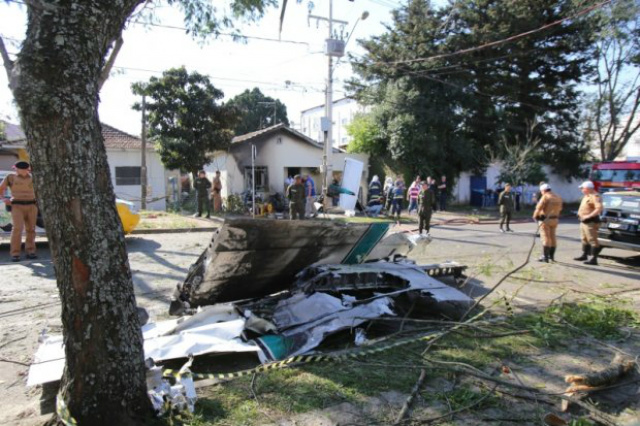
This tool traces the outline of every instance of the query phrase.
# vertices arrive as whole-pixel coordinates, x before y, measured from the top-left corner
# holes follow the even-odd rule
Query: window
[[[264,166],[255,166],[256,192],[268,192],[268,168]],[[252,167],[245,167],[245,174],[246,190],[251,192],[252,188]]]
[[[141,167],[137,166],[133,167],[116,167],[115,170],[116,181],[115,184],[117,186],[122,186],[141,185]]]
[[[638,181],[640,180],[640,170],[595,170],[592,174],[591,178],[596,181],[605,182],[611,182],[620,183]]]

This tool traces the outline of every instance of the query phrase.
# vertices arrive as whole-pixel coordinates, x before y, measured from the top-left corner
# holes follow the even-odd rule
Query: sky
[[[236,28],[244,35],[272,40],[249,39],[246,43],[233,41],[230,36],[222,36],[203,43],[185,34],[185,30],[129,23],[123,34],[124,44],[117,58],[112,74],[103,87],[100,96],[99,114],[102,122],[139,136],[141,125],[140,113],[130,109],[137,100],[130,88],[133,82],[146,81],[152,76],[160,76],[163,70],[184,65],[188,70],[208,75],[215,86],[225,92],[225,101],[247,89],[258,87],[264,94],[281,100],[287,107],[289,121],[299,122],[301,111],[324,103],[324,92],[327,76],[328,61],[323,52],[324,39],[328,36],[327,23],[308,18],[308,0],[301,3],[289,0],[280,41],[278,33],[280,8],[273,8],[257,23],[237,23]],[[356,27],[346,48],[347,52],[357,55],[363,54],[355,40],[385,32],[383,24],[391,22],[390,13],[403,0],[333,0],[333,18],[348,22],[343,29],[348,34]],[[10,53],[18,53],[26,28],[26,9],[18,3],[6,3],[0,0],[0,32]],[[17,123],[17,114],[5,72],[0,72],[0,118]],[[155,9],[156,23],[166,26],[183,27],[181,10],[160,3]],[[334,101],[346,95],[341,84],[351,76],[351,68],[345,55],[334,68]],[[328,17],[329,0],[316,0],[312,15]],[[370,12],[368,18],[357,22],[364,11]],[[443,5],[447,0],[437,0],[434,5]]]

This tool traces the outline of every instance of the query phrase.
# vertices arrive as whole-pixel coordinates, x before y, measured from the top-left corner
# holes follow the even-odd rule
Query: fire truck
[[[640,162],[636,161],[612,161],[612,162],[593,163],[591,172],[590,179],[594,184],[596,190],[601,193],[613,191],[636,190],[640,190]]]

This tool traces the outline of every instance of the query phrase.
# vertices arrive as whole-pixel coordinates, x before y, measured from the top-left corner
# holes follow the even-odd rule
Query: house
[[[455,203],[466,204],[482,207],[482,195],[487,190],[495,190],[503,187],[502,183],[498,180],[501,170],[501,164],[497,162],[492,164],[488,167],[483,175],[476,175],[466,172],[460,174],[451,193],[451,197]],[[583,180],[577,179],[571,179],[567,180],[565,177],[555,174],[549,166],[543,166],[543,169],[548,178],[547,182],[551,187],[554,192],[561,196],[565,203],[570,203],[579,202],[582,197],[581,191],[577,188]],[[531,204],[533,201],[533,195],[538,192],[538,187],[534,185],[527,185],[522,188],[523,196],[521,201],[525,204]]]
[[[116,197],[131,201],[140,207],[141,185],[141,139],[103,123],[102,130],[112,182]],[[168,171],[164,167],[153,145],[149,144],[146,151],[147,174],[148,186],[147,195],[151,201],[147,203],[147,209],[154,210],[166,210],[166,204]],[[0,170],[11,170],[11,166],[19,159],[28,160],[26,138],[19,125],[4,122],[6,139],[0,142]]]
[[[356,114],[365,112],[365,107],[357,103],[354,99],[347,98],[343,98],[333,102],[332,117],[333,124],[332,133],[333,147],[345,148],[352,139],[348,134],[346,128],[353,120]],[[325,111],[325,104],[302,110],[300,121],[300,131],[305,135],[317,141],[324,141],[324,133],[321,129],[321,118],[326,116]]]
[[[204,168],[211,179],[216,170],[220,170],[223,185],[222,196],[227,197],[231,194],[238,194],[251,190],[252,174],[252,145],[256,148],[255,171],[256,193],[261,194],[285,193],[288,178],[298,174],[310,174],[316,184],[316,189],[320,192],[322,185],[322,177],[320,170],[323,154],[323,146],[307,136],[282,124],[278,124],[258,131],[235,137],[228,150],[215,152],[211,163]],[[362,196],[366,196],[368,172],[368,156],[364,154],[349,154],[334,148],[331,158],[334,176],[340,178],[346,157],[364,162],[364,172],[361,180]]]

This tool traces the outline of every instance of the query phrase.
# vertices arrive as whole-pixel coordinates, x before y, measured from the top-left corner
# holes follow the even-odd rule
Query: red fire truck
[[[613,191],[618,191],[640,189],[640,162],[636,161],[615,161],[611,162],[593,163],[590,178],[594,185],[596,190],[601,193]]]

